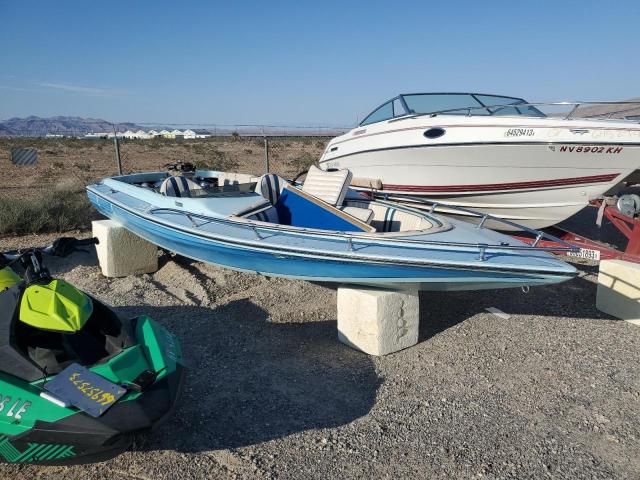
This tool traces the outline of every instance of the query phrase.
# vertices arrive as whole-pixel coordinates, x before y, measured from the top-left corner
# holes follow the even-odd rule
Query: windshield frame
[[[445,114],[474,116],[473,112],[479,110],[487,113],[480,114],[483,116],[510,116],[497,114],[503,108],[515,108],[519,105],[538,113],[534,115],[522,113],[514,116],[541,118],[547,118],[546,114],[522,98],[502,95],[480,93],[462,92],[417,92],[415,93],[404,93],[397,96],[384,102],[371,111],[359,124],[359,126],[364,126],[375,123],[397,119],[408,116],[416,117],[414,116]],[[416,112],[410,108],[405,98],[411,96],[431,96],[429,95],[450,96],[469,96],[480,105],[474,106],[439,110],[435,110],[427,112]],[[399,99],[407,112],[405,115],[395,116],[375,122],[366,122],[370,117],[382,107],[389,103],[393,102]],[[510,100],[512,102],[500,104],[487,104],[477,97],[493,97],[500,99]]]

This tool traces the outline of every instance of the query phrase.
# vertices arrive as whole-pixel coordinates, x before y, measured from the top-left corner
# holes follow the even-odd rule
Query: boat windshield
[[[527,103],[524,99],[504,96],[466,93],[420,93],[418,94],[403,94],[383,104],[366,117],[359,125],[365,125],[407,115],[441,114],[454,115],[487,116],[498,116],[502,115],[536,117],[547,117],[543,112]]]
[[[251,182],[247,183],[241,183],[210,186],[201,189],[188,191],[188,196],[191,198],[227,197],[250,196],[255,196],[255,190],[256,182]],[[182,196],[186,196],[183,192]]]

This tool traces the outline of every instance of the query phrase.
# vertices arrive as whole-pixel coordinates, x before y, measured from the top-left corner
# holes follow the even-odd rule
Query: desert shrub
[[[70,138],[66,138],[61,140],[61,142],[66,148],[71,149],[77,150],[86,148],[92,144],[87,144],[87,140],[81,139]]]
[[[75,163],[74,166],[79,170],[86,173],[87,171],[88,173],[91,169],[91,165],[88,163],[83,162],[81,163]]]
[[[229,158],[225,153],[219,150],[214,150],[211,157],[204,159],[199,159],[194,162],[196,168],[217,171],[234,171],[238,166],[238,162],[234,159]]]
[[[303,152],[297,156],[290,159],[289,162],[291,166],[295,168],[296,172],[306,171],[312,165],[316,162],[316,157],[311,154],[307,152]]]
[[[150,139],[145,143],[145,147],[150,150],[158,150],[158,149],[166,147],[168,143],[166,139],[160,137],[156,137],[151,139]]]
[[[186,144],[187,148],[190,148],[194,154],[203,155],[204,155],[210,151],[208,145],[199,142],[197,143],[193,142],[195,143],[190,143]]]
[[[0,198],[0,235],[7,235],[14,234],[19,235],[52,232],[63,232],[71,230],[89,228],[92,220],[99,218],[99,214],[91,206],[83,190],[61,190],[41,193],[39,197],[31,198]]]

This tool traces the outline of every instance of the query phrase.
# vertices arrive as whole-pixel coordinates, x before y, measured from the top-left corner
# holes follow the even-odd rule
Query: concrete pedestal
[[[338,322],[338,332],[339,340],[351,347],[371,355],[384,355],[398,351],[416,344],[418,339],[419,313],[419,305],[418,292],[411,290],[402,291],[364,288],[339,287],[337,298]]]
[[[640,326],[640,264],[619,260],[605,260],[600,262],[596,303],[598,309],[606,313],[634,324]]]
[[[92,221],[93,236],[98,237],[99,243],[96,247],[99,262],[103,275],[107,277],[122,277],[135,274],[152,273],[158,270],[158,252],[156,246],[130,232],[118,223],[111,220]]]

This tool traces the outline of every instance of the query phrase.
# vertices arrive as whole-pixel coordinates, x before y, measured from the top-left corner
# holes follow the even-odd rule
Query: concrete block
[[[340,341],[352,347],[371,355],[384,355],[398,351],[416,344],[418,339],[419,313],[419,302],[417,290],[407,290],[403,291],[368,288],[339,287],[337,297],[338,321],[338,335]]]
[[[157,247],[132,233],[113,220],[101,220],[92,222],[93,235],[98,238],[99,243],[96,247],[98,259],[104,276],[109,277],[122,277],[135,274],[152,273],[158,270],[158,254]]]
[[[640,326],[640,264],[619,260],[604,260],[600,262],[596,303],[596,307],[601,311],[634,324]]]

